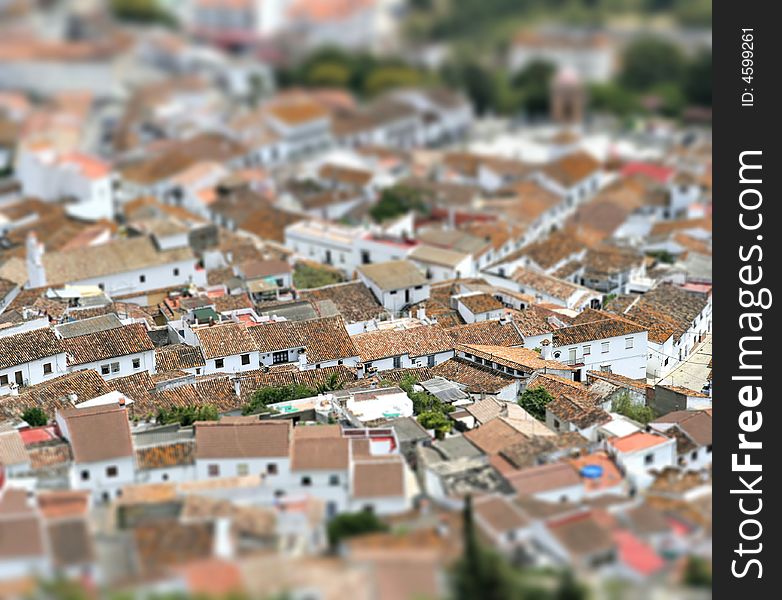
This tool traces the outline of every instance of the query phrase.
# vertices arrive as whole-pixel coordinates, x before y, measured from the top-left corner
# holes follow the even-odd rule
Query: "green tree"
[[[638,95],[621,85],[615,83],[593,84],[589,90],[589,99],[590,107],[595,111],[612,113],[618,116],[623,117],[636,113],[640,110]]]
[[[381,66],[369,73],[364,82],[363,90],[367,96],[374,96],[386,91],[398,88],[415,87],[420,85],[424,79],[423,73],[416,69],[408,66]]]
[[[553,600],[586,600],[588,597],[587,589],[576,580],[572,571],[569,568],[562,573],[559,584],[554,594]]]
[[[484,66],[475,59],[463,57],[445,64],[441,71],[441,76],[446,83],[453,87],[462,88],[472,102],[476,112],[480,115],[490,112],[497,112],[499,103],[498,96],[498,83],[496,71]]]
[[[39,407],[32,407],[25,410],[22,415],[22,419],[29,425],[33,427],[45,426],[48,422],[48,417],[44,410]]]
[[[518,90],[521,97],[522,106],[528,113],[535,114],[547,113],[549,111],[551,82],[555,72],[554,65],[544,61],[534,61],[513,77],[512,82],[514,89]]]
[[[176,22],[172,15],[166,11],[158,0],[111,0],[110,7],[113,15],[118,19],[131,22],[144,23],[157,23],[169,26],[174,26]]]
[[[370,215],[377,223],[403,215],[412,210],[420,212],[425,212],[426,208],[424,202],[424,193],[420,190],[406,186],[398,185],[384,189],[381,194],[379,200],[370,210]]]
[[[539,420],[545,420],[546,412],[546,406],[553,398],[549,392],[544,388],[539,386],[532,389],[528,388],[523,392],[518,402],[518,404],[534,417]]]
[[[324,383],[318,385],[316,389],[317,393],[322,394],[331,391],[339,390],[343,388],[343,383],[340,379],[338,373],[334,372],[329,375]]]
[[[350,513],[343,513],[336,516],[327,524],[327,534],[331,548],[335,549],[342,540],[361,534],[376,532],[383,532],[388,530],[387,525],[378,519],[378,517],[371,511],[365,510],[360,512]]]
[[[686,586],[701,588],[712,588],[712,569],[709,562],[702,558],[697,556],[690,556],[687,561],[684,574],[684,582]]]
[[[612,411],[622,415],[637,422],[645,425],[653,420],[655,416],[654,412],[652,408],[643,404],[638,404],[633,402],[628,392],[624,391],[615,398],[612,403]]]
[[[446,434],[450,432],[453,426],[453,422],[448,417],[445,413],[439,410],[429,410],[418,415],[418,421],[422,427],[428,430],[431,429],[435,431],[435,434],[438,439],[442,439]]]
[[[694,104],[704,106],[712,106],[712,54],[710,50],[703,50],[697,54],[687,67],[685,90],[688,101]]]
[[[645,37],[632,42],[625,51],[623,57],[623,66],[619,79],[620,84],[637,91],[646,92],[661,84],[683,84],[686,62],[682,52],[678,46],[664,40],[653,37]]]
[[[292,384],[278,387],[266,387],[260,388],[253,393],[250,399],[242,408],[242,413],[246,415],[263,411],[271,404],[315,396],[319,393],[315,389],[299,384]]]
[[[335,62],[320,62],[311,66],[307,72],[305,82],[311,86],[345,87],[349,84],[352,73],[350,67],[347,65]]]
[[[313,263],[297,262],[294,268],[293,279],[294,286],[299,289],[310,289],[341,282],[343,278],[341,274],[335,270],[327,267],[318,265]]]
[[[195,406],[191,405],[182,407],[177,406],[170,409],[160,409],[157,416],[156,421],[161,424],[165,424],[178,423],[183,426],[189,426],[198,421],[215,421],[219,419],[219,413],[216,407],[210,404],[199,406]]]

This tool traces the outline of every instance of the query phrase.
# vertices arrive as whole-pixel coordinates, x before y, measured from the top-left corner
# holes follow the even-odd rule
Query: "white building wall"
[[[249,362],[242,364],[242,354],[238,354],[219,358],[213,358],[205,361],[204,374],[221,373],[234,373],[259,369],[261,364],[259,351],[252,351],[244,354],[249,355]],[[222,367],[218,367],[218,360],[224,362]]]
[[[581,371],[582,380],[586,379],[586,371],[607,370],[601,367],[609,366],[612,373],[635,379],[645,378],[647,369],[647,331],[635,334],[595,340],[587,343],[566,345],[555,347],[552,351],[552,359],[570,364],[583,364]],[[626,348],[629,339],[632,343],[632,348]]]
[[[67,369],[70,372],[92,369],[96,371],[106,380],[146,371],[150,373],[156,373],[154,350],[103,360],[71,366]],[[139,359],[139,365],[136,369],[133,364],[135,359]],[[108,373],[104,372],[104,367],[108,367]],[[111,368],[115,363],[118,368]]]
[[[62,375],[68,373],[66,353],[62,353],[54,356],[36,360],[4,369],[0,369],[0,380],[4,377],[8,377],[8,383],[4,384],[0,383],[0,395],[6,395],[11,393],[11,386],[16,383],[16,372],[22,372],[22,385],[26,386],[35,385]],[[52,370],[50,374],[44,374],[44,364],[51,364]]]
[[[264,475],[265,484],[272,486],[282,486],[284,490],[291,483],[290,466],[290,458],[286,457],[267,457],[231,458],[197,459],[195,464],[196,478],[200,480],[240,476],[246,466],[246,475]],[[209,475],[209,465],[219,465],[219,474],[213,477]],[[277,475],[267,473],[269,464],[276,465]]]
[[[114,459],[89,463],[75,463],[70,467],[69,476],[71,489],[78,490],[89,490],[92,494],[94,501],[102,502],[107,498],[112,500],[118,497],[118,491],[123,487],[134,482],[135,478],[135,467],[133,457],[122,457]],[[116,467],[117,471],[116,476],[109,476],[108,469],[112,467]],[[83,478],[86,473],[88,478]]]
[[[97,286],[101,287],[110,295],[124,294],[147,291],[176,286],[183,286],[193,283],[200,287],[205,287],[207,283],[206,270],[198,268],[196,259],[185,261],[180,261],[142,269],[76,281],[66,282],[72,285]]]

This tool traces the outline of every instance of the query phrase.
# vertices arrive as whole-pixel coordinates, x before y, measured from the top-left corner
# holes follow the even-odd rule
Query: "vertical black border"
[[[763,442],[762,450],[752,452],[752,462],[762,462],[762,473],[737,473],[732,470],[732,455],[737,452],[741,463],[745,451],[739,449],[739,417],[746,408],[739,401],[739,390],[745,383],[732,379],[739,374],[739,340],[742,335],[753,335],[739,329],[739,316],[745,311],[739,304],[740,268],[739,248],[763,243],[763,261],[763,281],[754,288],[767,287],[776,295],[782,260],[782,235],[777,230],[776,208],[782,197],[782,163],[780,159],[782,99],[779,92],[779,64],[782,60],[782,32],[773,15],[779,3],[764,0],[724,0],[714,3],[713,40],[714,134],[713,143],[714,289],[714,399],[713,590],[714,598],[782,598],[782,569],[779,565],[780,547],[778,520],[780,494],[774,491],[782,482],[776,467],[782,463],[782,432],[778,418],[780,411],[776,373],[782,371],[777,365],[777,349],[780,332],[778,312],[782,296],[776,298],[771,308],[762,311],[762,370],[753,372],[762,374],[763,400],[759,407],[763,420],[761,431],[747,436]],[[739,154],[746,150],[762,150],[762,183],[755,186],[763,194],[763,227],[751,232],[741,229],[739,195],[743,188],[739,180]],[[749,84],[742,79],[742,28],[753,28],[753,79]],[[742,540],[740,530],[742,520],[754,518],[762,522],[763,534],[755,541]],[[735,494],[730,491],[741,488],[740,475],[750,482],[762,474],[761,496]],[[762,498],[763,510],[753,517],[741,514],[739,500],[746,497],[746,507],[755,506],[757,497]],[[756,568],[751,568],[744,578],[737,578],[732,571],[741,572],[749,559],[755,557],[761,561],[763,570],[761,579]],[[736,551],[742,541],[747,549],[763,544],[761,553],[741,557]],[[749,87],[754,97],[753,107],[742,106],[742,92]],[[746,532],[754,536],[753,527],[747,527]]]

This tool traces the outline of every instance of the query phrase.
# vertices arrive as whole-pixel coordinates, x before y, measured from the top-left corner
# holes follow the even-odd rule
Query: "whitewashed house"
[[[434,367],[454,357],[454,341],[443,328],[436,325],[423,325],[407,329],[384,329],[356,335],[352,338],[359,353],[360,359],[366,374],[399,368]]]
[[[195,425],[196,451],[195,462],[197,480],[232,477],[253,476],[261,476],[268,500],[272,498],[280,492],[284,493],[290,484],[290,451],[292,435],[292,422],[287,420],[270,420],[262,421],[252,417],[224,417],[219,421],[200,422]]]
[[[712,445],[713,441],[712,428],[712,410],[686,410],[684,411],[674,411],[656,419],[648,425],[651,430],[675,439],[677,443],[677,463],[682,469],[698,470],[708,467],[712,462]]]
[[[197,343],[201,348],[205,361],[204,374],[221,372],[226,373],[234,373],[258,369],[260,365],[260,354],[255,340],[248,330],[247,326],[242,323],[227,322],[204,325],[191,326],[185,322],[185,334],[191,328]]]
[[[135,478],[135,466],[133,445],[127,411],[124,404],[111,403],[83,408],[75,407],[57,411],[55,419],[62,435],[70,443],[74,461],[68,469],[71,489],[89,490],[95,501],[107,502],[119,496],[121,488],[134,482]]]
[[[408,260],[418,266],[420,270],[424,272],[428,280],[435,282],[474,276],[474,260],[471,254],[450,249],[442,248],[425,244],[419,244],[407,256]]]
[[[91,220],[97,220],[101,218],[112,219],[115,213],[114,200],[114,178],[111,166],[97,157],[77,152],[59,154],[52,148],[33,149],[23,145],[18,152],[15,174],[22,187],[23,194],[28,197],[34,197],[49,201],[58,201],[64,198],[74,198],[77,202],[75,208],[79,217]]]
[[[567,207],[573,207],[582,203],[596,193],[602,183],[602,172],[600,163],[588,153],[579,151],[561,157],[554,161],[545,165],[536,175],[536,180],[546,188],[555,193],[564,199]]]
[[[66,284],[98,287],[110,295],[124,294],[192,284],[202,287],[206,286],[206,272],[187,243],[187,233],[174,236],[143,236],[119,239],[95,246],[85,246],[58,252],[44,252],[43,245],[38,242],[34,234],[28,235],[26,262],[28,281],[25,287],[29,288],[62,286]]]
[[[643,432],[637,432],[623,437],[609,439],[605,442],[607,451],[615,460],[618,466],[623,469],[631,483],[641,490],[649,486],[653,480],[652,471],[660,471],[667,467],[674,467],[677,463],[676,440],[659,434]]]
[[[357,268],[359,277],[372,292],[380,303],[389,311],[396,314],[406,307],[426,300],[430,293],[430,284],[422,272],[411,262],[404,260],[398,260],[389,262],[370,264],[363,264]]]
[[[19,387],[35,385],[67,373],[68,369],[66,351],[61,341],[52,329],[46,326],[12,335],[0,336],[0,395],[6,395],[15,392]]]
[[[633,379],[642,379],[646,377],[648,332],[646,328],[629,321],[611,318],[580,323],[553,331],[550,353],[552,358],[578,368],[579,380],[586,381],[586,371],[598,371],[614,373]],[[544,353],[549,354],[549,348],[545,348]]]
[[[144,372],[155,373],[155,348],[144,324],[134,323],[127,325],[115,326],[86,333],[62,338],[62,344],[67,354],[68,372],[90,369],[95,370],[106,380]]]

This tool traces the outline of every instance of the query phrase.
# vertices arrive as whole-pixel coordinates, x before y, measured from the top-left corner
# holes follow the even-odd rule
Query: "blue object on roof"
[[[599,465],[586,465],[580,469],[580,474],[584,477],[590,479],[597,479],[601,477],[603,473],[603,467]]]

